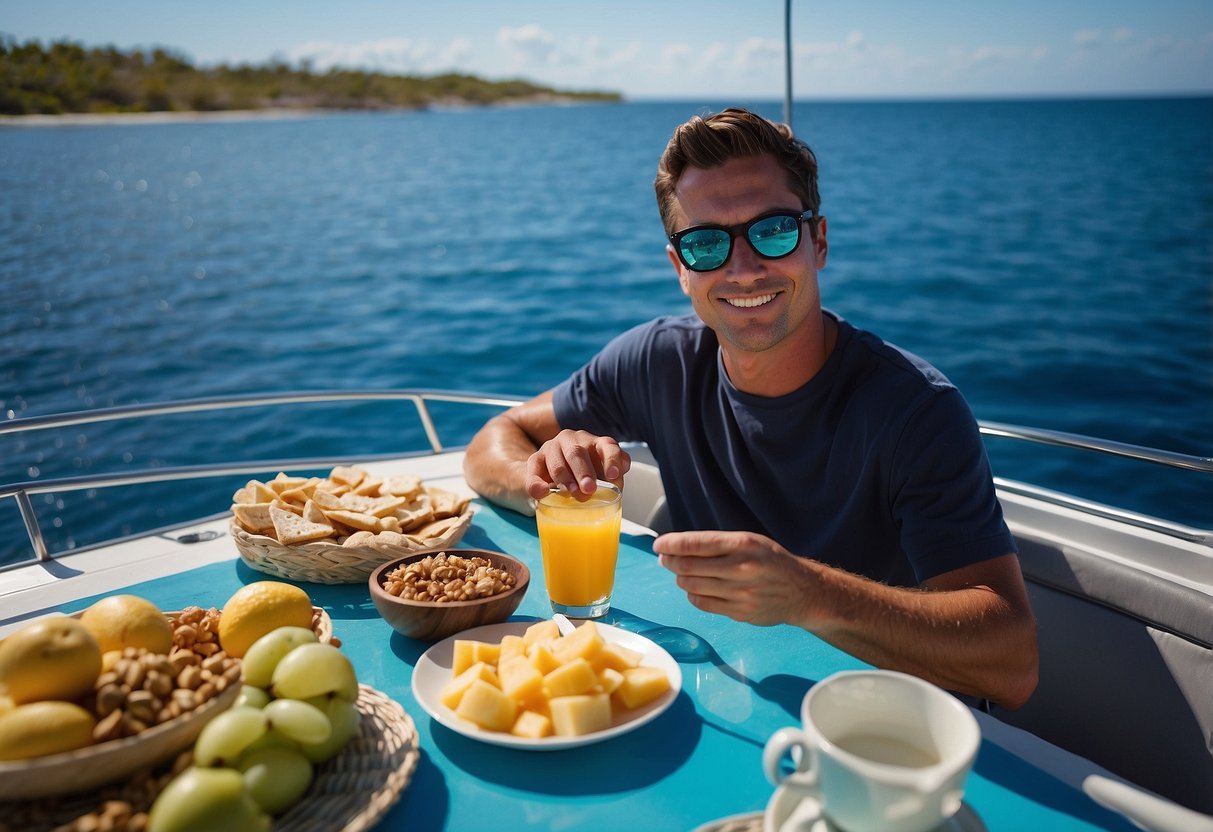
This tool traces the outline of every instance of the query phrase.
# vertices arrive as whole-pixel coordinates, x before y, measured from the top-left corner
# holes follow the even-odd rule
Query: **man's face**
[[[684,267],[672,249],[668,253],[678,273],[681,286],[704,323],[716,332],[723,349],[758,353],[795,340],[811,315],[814,323],[821,318],[817,271],[826,264],[825,220],[821,219],[816,240],[811,237],[808,222],[802,223],[799,247],[789,256],[774,260],[761,257],[740,234],[734,241],[731,256],[723,266],[710,272],[695,272]],[[735,225],[776,210],[803,211],[802,203],[787,186],[785,172],[773,158],[767,155],[733,160],[711,169],[687,168],[675,188],[675,231],[702,224]]]

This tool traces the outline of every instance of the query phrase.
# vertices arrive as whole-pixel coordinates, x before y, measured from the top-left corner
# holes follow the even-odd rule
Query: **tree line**
[[[167,48],[123,51],[112,46],[90,47],[64,40],[44,46],[38,41],[18,42],[7,35],[0,37],[0,114],[129,113],[145,112],[247,110],[278,108],[363,109],[416,109],[438,104],[485,105],[515,101],[540,100],[618,101],[617,93],[589,91],[562,91],[521,80],[490,81],[457,72],[431,76],[400,75],[341,69],[318,72],[306,63],[296,68],[278,59],[263,65],[221,65],[205,68],[195,67],[184,55]]]

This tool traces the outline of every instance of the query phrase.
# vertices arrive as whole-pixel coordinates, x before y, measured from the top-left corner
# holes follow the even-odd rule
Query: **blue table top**
[[[774,790],[761,772],[764,741],[777,729],[797,723],[801,698],[814,682],[834,672],[868,666],[802,630],[787,626],[760,628],[696,610],[673,584],[673,576],[658,565],[648,537],[623,534],[612,610],[603,622],[646,636],[664,647],[680,663],[684,687],[669,710],[640,730],[600,743],[564,751],[534,752],[487,745],[460,735],[431,720],[411,695],[411,675],[417,660],[431,644],[397,635],[377,614],[365,585],[298,584],[332,616],[334,630],[356,667],[360,680],[396,699],[415,720],[422,756],[405,792],[378,829],[611,830],[689,830],[715,819],[763,809]],[[1125,819],[1098,806],[1080,791],[989,741],[984,740],[966,789],[966,801],[990,830],[1134,830]],[[536,576],[514,618],[550,618],[534,519],[478,501],[478,512],[460,546],[501,550],[525,561]],[[125,588],[170,610],[195,605],[220,607],[239,586],[267,578],[235,559]],[[66,612],[82,609],[95,599],[85,598],[63,607]]]

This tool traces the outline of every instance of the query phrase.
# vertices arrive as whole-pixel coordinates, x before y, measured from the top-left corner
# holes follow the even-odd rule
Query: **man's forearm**
[[[1038,668],[1035,624],[1025,598],[1018,598],[1018,592],[1000,592],[982,583],[950,589],[907,589],[888,586],[822,566],[821,606],[815,612],[813,599],[803,626],[832,644],[872,664],[918,675],[955,692],[980,696],[1012,709],[1024,703],[1036,686]]]
[[[527,460],[538,446],[514,422],[503,414],[489,421],[468,445],[464,462],[464,476],[470,487],[490,501],[525,514],[534,513],[524,486]]]

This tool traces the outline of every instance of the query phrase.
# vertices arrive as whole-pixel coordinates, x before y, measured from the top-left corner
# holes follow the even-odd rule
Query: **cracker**
[[[291,545],[327,538],[333,535],[333,528],[329,525],[311,522],[306,520],[292,512],[271,505],[269,509],[278,541],[285,545]]]
[[[303,477],[288,476],[283,472],[279,472],[275,478],[266,483],[267,486],[279,495],[284,491],[301,486],[308,481]]]
[[[425,490],[433,505],[435,515],[440,518],[461,515],[470,501],[470,498],[455,493],[435,486],[425,486]]]
[[[254,479],[249,481],[245,487],[253,503],[271,503],[278,495],[278,493],[262,482]]]
[[[302,504],[307,502],[312,496],[321,480],[314,477],[309,479],[302,484],[294,488],[283,490],[279,496],[284,500],[290,502],[294,502]]]
[[[247,531],[253,533],[261,533],[274,528],[269,503],[243,503],[233,505],[232,510],[239,524]]]
[[[309,500],[304,504],[302,517],[309,522],[331,525],[323,511],[314,501]]]
[[[378,531],[378,519],[372,515],[348,510],[325,510],[325,514],[328,519],[333,520],[355,529],[374,532]]]
[[[415,498],[422,490],[422,481],[419,476],[408,474],[402,474],[385,477],[379,487],[379,494],[386,495],[402,496],[408,498]]]
[[[369,514],[376,517],[385,517],[408,502],[405,498],[389,496],[385,497],[371,497],[355,494],[346,494],[339,498],[343,509]]]
[[[444,536],[461,522],[462,517],[448,517],[433,521],[415,530],[409,532],[408,537],[423,542]]]
[[[344,508],[340,498],[329,491],[317,487],[312,496],[312,500],[317,506],[326,511],[331,510],[339,510]]]
[[[304,506],[293,503],[287,502],[279,498],[275,498],[271,503],[271,506],[290,512],[298,516],[302,516]]]
[[[344,539],[340,544],[344,547],[356,547],[368,545],[374,542],[377,536],[374,532],[368,531],[357,531]]]
[[[337,466],[332,469],[328,478],[339,484],[343,484],[352,488],[358,485],[365,477],[367,472],[363,469],[356,466]]]
[[[355,494],[374,497],[380,495],[380,488],[382,480],[378,478],[368,476],[355,487],[350,490]]]
[[[234,492],[232,498],[233,504],[250,504],[254,502],[253,498],[247,487],[242,487]]]
[[[401,526],[404,531],[410,531],[436,519],[430,499],[427,495],[424,494],[393,511],[392,515],[400,521]]]

